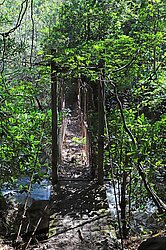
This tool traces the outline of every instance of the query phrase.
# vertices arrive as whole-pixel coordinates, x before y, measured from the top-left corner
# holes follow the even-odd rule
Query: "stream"
[[[130,214],[130,219],[128,227],[130,228],[131,233],[140,235],[141,234],[146,232],[147,233],[157,232],[158,231],[162,228],[164,228],[164,220],[159,219],[158,212],[156,207],[152,201],[151,199],[148,199],[145,205],[141,210],[141,208],[137,208],[135,203],[132,204]],[[117,220],[117,210],[118,208],[118,213],[120,213],[120,205],[116,210],[116,202],[115,198],[113,185],[109,182],[108,181],[107,186],[106,194],[109,206],[113,219]],[[117,182],[115,185],[116,195],[118,203],[119,204],[118,186]],[[127,203],[126,208],[126,216],[128,222],[129,212],[129,207]],[[126,198],[128,198],[127,195]]]
[[[32,184],[31,193],[30,191],[28,206],[29,206],[32,204],[33,200],[49,200],[50,198],[52,187],[50,182],[46,179],[44,179],[38,184],[39,183]],[[2,191],[2,195],[5,197],[9,197],[19,204],[23,204],[25,201],[27,194],[26,192],[20,192],[17,188],[15,189],[3,189]],[[18,180],[18,187],[21,183],[21,185],[29,185],[30,183],[30,178],[28,177],[23,177]]]
[[[44,178],[40,183],[41,184],[36,183],[32,184],[31,190],[29,194],[25,191],[23,192],[19,190],[19,185],[26,186],[30,185],[30,177],[23,177],[19,179],[15,188],[5,189],[1,190],[3,196],[5,200],[5,206],[2,211],[3,220],[8,226],[7,232],[5,232],[16,236],[13,237],[17,237],[17,233],[19,232],[19,228],[22,223],[20,234],[24,238],[25,238],[35,232],[35,236],[36,235],[40,241],[40,239],[44,239],[48,237],[49,227],[50,207],[50,199],[52,188],[50,181]],[[28,196],[28,200],[26,206],[26,211],[24,207],[27,196]],[[1,233],[7,229],[0,226]],[[23,220],[22,219],[24,209],[26,213]]]
[[[132,208],[131,214],[130,225],[131,229],[139,233],[143,232],[146,227],[146,231],[157,230],[161,226],[161,222],[157,222],[157,210],[153,203],[149,200],[143,210],[134,208]],[[32,185],[32,188],[29,196],[27,205],[28,209],[36,215],[42,213],[44,208],[45,204],[48,204],[51,196],[52,186],[48,180],[44,179],[40,184],[36,183]],[[27,194],[26,192],[21,193],[21,192],[15,189],[11,189],[7,190],[2,190],[3,197],[13,201],[13,202],[17,204],[22,205],[24,204]],[[106,195],[108,203],[112,216],[116,220],[117,218],[117,213],[116,204],[113,185],[109,181],[107,184]],[[29,177],[24,177],[18,180],[18,184],[29,185],[30,181]],[[49,227],[49,218],[47,215],[48,222],[44,221],[44,226],[41,227]],[[116,195],[118,200],[118,186],[119,185],[115,184]],[[128,215],[128,206],[126,206],[126,212]],[[120,207],[118,207],[118,212],[120,212]]]

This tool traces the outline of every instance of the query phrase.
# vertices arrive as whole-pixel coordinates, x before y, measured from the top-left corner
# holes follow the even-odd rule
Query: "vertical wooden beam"
[[[102,185],[104,181],[104,83],[102,77],[100,77],[100,79],[98,82],[98,121],[99,125],[98,126],[98,183]]]
[[[89,153],[88,151],[89,157],[89,165],[91,168],[91,176],[92,180],[96,177],[97,159],[97,153],[96,146],[96,142],[94,142],[94,135],[93,130],[96,129],[97,124],[98,122],[95,115],[97,111],[96,112],[94,97],[94,93],[92,84],[93,83],[88,80],[87,82],[88,86],[87,97],[87,115],[88,131],[88,135]],[[96,89],[97,94],[98,96],[98,90],[97,92],[98,85]],[[97,133],[96,131],[95,136]],[[93,117],[92,115],[93,112]],[[96,126],[93,125],[95,124]]]
[[[52,59],[51,62],[51,100],[52,118],[52,185],[53,185],[57,184],[58,180],[58,121],[57,106],[58,105],[57,98],[57,83],[56,68],[55,63]],[[52,53],[53,55],[53,52]]]

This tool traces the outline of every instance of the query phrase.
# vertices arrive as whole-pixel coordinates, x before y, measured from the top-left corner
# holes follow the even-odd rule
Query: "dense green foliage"
[[[41,157],[37,157],[44,152],[50,154],[50,59],[52,58],[58,69],[57,76],[65,81],[68,90],[79,79],[83,79],[92,91],[94,106],[90,103],[88,113],[89,121],[89,129],[93,136],[93,143],[97,143],[96,112],[95,102],[97,99],[95,91],[97,82],[101,74],[105,77],[105,110],[108,128],[105,132],[105,140],[110,146],[105,148],[105,166],[110,174],[110,152],[114,168],[115,176],[120,183],[125,171],[130,178],[127,184],[127,191],[135,202],[147,197],[147,193],[142,194],[143,187],[136,166],[138,162],[142,164],[150,182],[162,199],[163,185],[166,175],[164,167],[164,140],[163,131],[166,124],[164,112],[166,75],[165,70],[165,20],[164,16],[165,6],[164,1],[156,0],[121,1],[107,0],[102,1],[68,0],[62,2],[54,1],[34,1],[26,7],[27,0],[22,3],[18,0],[13,2],[7,0],[1,5],[0,14],[0,23],[2,27],[0,31],[1,62],[0,90],[1,94],[0,99],[0,170],[1,176],[0,185],[7,181],[12,183],[21,173],[29,173],[41,167]],[[133,144],[131,137],[127,134],[116,99],[117,94],[121,103],[126,125],[133,135],[137,148]],[[24,9],[26,14],[20,19]],[[18,13],[22,7],[21,15]],[[126,166],[126,156],[128,160]],[[131,186],[131,182],[136,184]]]
[[[39,178],[43,174],[38,171],[44,163],[43,160],[49,151],[50,145],[50,130],[51,132],[50,121],[51,116],[50,107],[50,67],[34,64],[39,61],[38,56],[40,48],[40,44],[36,45],[37,41],[32,42],[33,36],[32,27],[35,31],[36,36],[41,36],[44,23],[40,19],[40,15],[44,7],[49,11],[49,6],[44,3],[41,5],[39,1],[35,4],[34,9],[35,13],[33,17],[36,20],[34,28],[33,26],[32,17],[32,10],[27,1],[22,2],[18,1],[4,1],[1,7],[1,41],[1,64],[0,87],[0,159],[0,172],[1,176],[0,185],[13,183],[14,184],[17,178],[23,175],[31,175],[34,170]],[[38,25],[39,31],[36,30]]]
[[[52,42],[50,46],[57,50],[53,58],[57,65],[65,68],[66,72],[59,73],[59,77],[64,77],[66,82],[73,78],[83,77],[90,86],[95,86],[100,74],[104,69],[104,74],[106,81],[106,109],[108,120],[109,131],[111,140],[111,152],[113,160],[119,167],[122,174],[126,166],[125,161],[126,153],[129,157],[131,162],[129,168],[133,170],[138,161],[143,165],[150,181],[156,186],[156,190],[162,194],[163,190],[160,185],[164,178],[165,174],[163,173],[164,163],[164,148],[163,129],[165,125],[164,111],[165,95],[165,59],[164,48],[165,38],[164,34],[165,30],[164,25],[164,3],[160,1],[123,1],[115,1],[76,1],[66,1],[60,9],[57,21],[51,28],[50,38]],[[124,125],[122,121],[120,113],[117,108],[113,86],[116,86],[120,100],[122,104],[127,126],[131,131],[137,144],[137,151],[134,147],[130,138],[124,129]],[[133,178],[138,179],[137,173],[134,171]],[[94,138],[96,135],[96,129],[93,124]],[[107,154],[104,160],[108,163]],[[93,138],[95,144],[97,139]]]

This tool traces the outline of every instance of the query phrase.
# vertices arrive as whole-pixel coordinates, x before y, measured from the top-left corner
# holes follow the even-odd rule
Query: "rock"
[[[166,237],[152,237],[154,238],[150,238],[145,241],[144,240],[138,248],[138,250],[166,250]]]
[[[0,196],[0,235],[6,235],[10,232],[11,224],[12,223],[14,218],[15,208],[14,209],[12,205],[11,207],[11,202],[9,202],[9,200],[5,197],[1,195]]]
[[[49,225],[49,200],[35,200],[32,204],[27,210],[23,222],[21,230],[21,234],[25,235],[26,234],[30,234],[35,230],[36,233],[34,234],[43,233],[48,233]],[[18,230],[19,226],[21,222],[22,212],[24,211],[20,211],[17,218],[16,222],[17,226],[16,227],[16,233]]]
[[[1,195],[1,192],[0,194],[0,213],[4,211],[4,209],[5,211],[7,206],[5,198]]]

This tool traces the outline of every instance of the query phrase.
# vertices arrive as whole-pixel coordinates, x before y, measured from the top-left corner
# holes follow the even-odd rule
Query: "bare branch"
[[[30,65],[32,65],[33,50],[34,48],[34,40],[35,30],[35,26],[33,12],[33,0],[31,0],[31,8],[30,6],[31,10],[31,15],[32,29],[32,33],[31,42],[32,40],[31,48],[30,61]]]
[[[119,107],[121,115],[123,122],[124,127],[125,129],[132,141],[134,146],[136,146],[136,138],[135,140],[134,136],[128,127],[127,128],[125,117],[123,111],[122,103],[121,102],[117,93],[117,89],[115,93],[115,94],[117,102],[118,102]]]
[[[27,193],[23,208],[23,212],[21,220],[17,234],[17,238],[16,241],[20,241],[19,240],[21,234],[21,232],[23,225],[24,219],[26,216],[28,201],[29,199],[32,186],[32,184],[34,177],[34,171],[33,171],[30,179],[30,183],[29,184]],[[40,137],[40,143],[38,145],[37,151],[35,157],[34,165],[34,169],[35,169],[37,162],[38,157],[41,143],[42,143],[43,135],[44,135],[44,131],[43,131]],[[46,112],[44,119],[42,127],[43,125],[43,129],[45,124],[45,123],[47,115],[47,114]]]
[[[3,0],[1,4],[0,2],[0,5],[3,5],[5,1],[6,0]]]
[[[6,45],[6,38],[7,37],[3,36],[3,44],[2,57],[2,63],[1,76],[3,75],[4,69],[5,59]]]
[[[12,28],[6,32],[4,32],[0,33],[1,36],[6,37],[8,36],[18,28],[19,28],[21,24],[25,14],[28,7],[28,1],[30,0],[24,0],[21,5],[20,11],[17,21],[16,25]]]
[[[56,233],[50,236],[49,237],[48,239],[50,239],[56,236],[67,232],[71,230],[76,229],[83,226],[87,224],[89,224],[100,219],[105,217],[109,217],[111,218],[110,212],[106,211],[106,212],[105,214],[94,217],[91,219],[81,223],[75,226],[67,228]],[[49,240],[45,240],[47,241]]]

